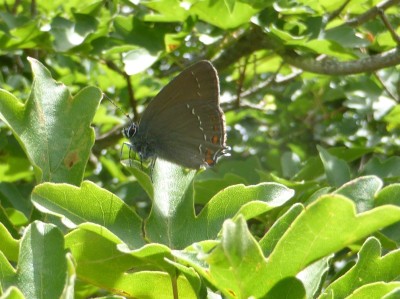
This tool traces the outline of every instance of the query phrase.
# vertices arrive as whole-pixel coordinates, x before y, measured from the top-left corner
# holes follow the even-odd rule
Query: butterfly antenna
[[[104,93],[103,92],[103,96],[117,109],[125,115],[125,117],[127,117],[131,123],[134,123],[133,119],[121,108],[109,97]]]

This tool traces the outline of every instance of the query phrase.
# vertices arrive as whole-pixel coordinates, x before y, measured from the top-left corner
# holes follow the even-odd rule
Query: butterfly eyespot
[[[134,136],[136,133],[137,129],[137,125],[133,123],[127,127],[123,129],[123,133],[126,138],[130,138]]]

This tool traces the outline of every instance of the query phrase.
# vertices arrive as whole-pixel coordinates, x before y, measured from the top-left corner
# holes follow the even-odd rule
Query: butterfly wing
[[[154,151],[157,156],[189,168],[198,168],[204,165],[213,165],[226,147],[225,121],[223,112],[219,105],[219,84],[217,72],[209,61],[200,61],[182,72],[166,86],[160,92],[150,103],[144,113],[140,122],[138,133],[140,138],[144,138],[154,147]]]

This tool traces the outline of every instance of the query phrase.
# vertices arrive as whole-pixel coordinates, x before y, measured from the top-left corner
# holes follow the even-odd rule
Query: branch
[[[382,87],[386,92],[389,96],[397,102],[399,102],[399,99],[397,95],[393,94],[387,86],[386,84],[379,75],[378,73],[374,73],[375,78],[378,80]]]
[[[217,69],[222,70],[239,60],[242,56],[247,56],[256,51],[262,49],[267,49],[271,50],[282,57],[285,62],[302,70],[319,74],[334,75],[347,75],[375,71],[384,68],[394,66],[400,63],[400,47],[378,54],[350,61],[338,61],[332,58],[326,58],[322,60],[318,60],[314,57],[305,57],[298,54],[293,50],[285,48],[282,42],[270,34],[264,33],[260,27],[253,26],[250,30],[243,34],[240,38],[222,53],[214,62]]]
[[[122,134],[122,129],[126,126],[124,125],[118,125],[108,132],[96,138],[94,147],[93,148],[93,152],[97,154],[100,154],[103,149],[112,147],[113,146],[118,143],[119,140],[123,137]]]
[[[380,10],[379,12],[382,20],[384,24],[390,33],[394,41],[399,45],[400,45],[400,38],[399,36],[394,29],[390,23],[383,10]]]
[[[287,53],[282,56],[285,61],[290,64],[305,71],[321,74],[332,75],[345,75],[376,71],[383,68],[394,66],[400,63],[400,47],[388,51],[351,61],[337,61],[336,59],[328,58],[318,61],[314,58],[303,57],[294,52]]]
[[[364,13],[358,16],[347,21],[345,24],[354,27],[356,27],[366,22],[371,19],[375,18],[376,16],[380,14],[380,11],[386,10],[386,9],[399,3],[400,3],[400,0],[387,0],[379,3]]]
[[[235,104],[237,108],[240,107],[240,103],[241,95],[245,78],[246,70],[248,63],[248,57],[246,57],[242,68],[239,64],[239,77],[237,81],[237,87]]]
[[[275,72],[269,77],[258,85],[248,90],[244,91],[241,95],[242,98],[250,97],[269,87],[276,85],[286,84],[303,72],[299,71],[293,73],[286,77],[279,80],[276,79],[283,65],[282,63]]]
[[[129,101],[133,111],[133,120],[135,121],[139,120],[138,119],[137,103],[134,94],[133,88],[130,80],[130,76],[125,72],[120,70],[118,66],[113,62],[109,60],[104,61],[108,67],[123,76],[127,84],[127,89]]]
[[[346,0],[341,6],[330,15],[329,16],[327,20],[329,22],[339,16],[340,14],[344,9],[351,1],[352,0]]]
[[[227,68],[232,64],[236,62],[241,58],[249,55],[258,50],[263,49],[268,49],[276,51],[281,51],[284,49],[283,45],[280,40],[276,39],[270,35],[264,33],[258,26],[254,25],[247,31],[238,38],[236,42],[232,42],[229,47],[222,51],[221,55],[213,61],[214,66],[219,70],[222,70]]]

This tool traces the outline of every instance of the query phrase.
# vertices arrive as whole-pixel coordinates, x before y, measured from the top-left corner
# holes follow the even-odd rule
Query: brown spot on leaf
[[[228,288],[228,292],[233,296],[236,297],[236,296],[235,292],[229,289]]]
[[[79,156],[77,152],[75,151],[71,152],[69,152],[64,160],[64,163],[67,168],[70,169],[77,163],[79,162]]]

